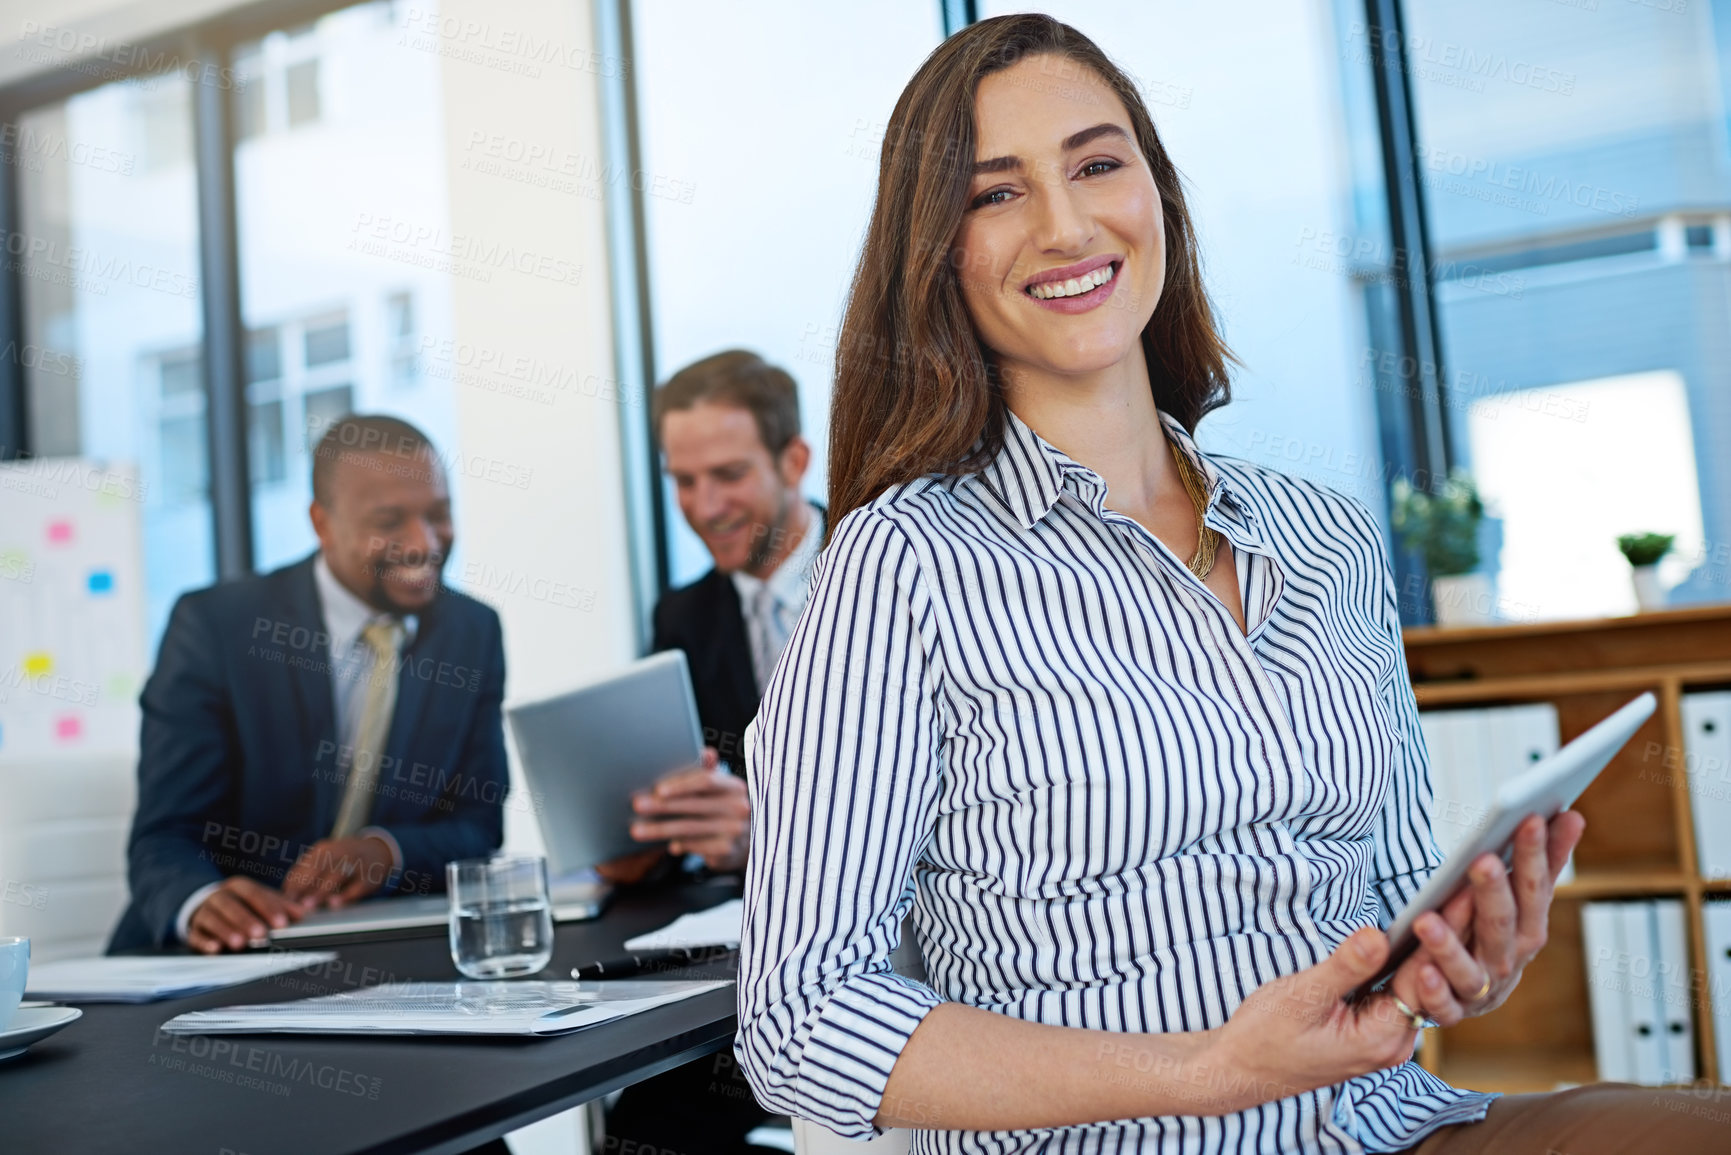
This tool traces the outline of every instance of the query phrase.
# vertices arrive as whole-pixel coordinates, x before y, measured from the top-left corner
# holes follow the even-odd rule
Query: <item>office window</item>
[[[340,418],[354,411],[352,386],[345,384],[310,391],[304,394],[304,428],[306,432],[306,447],[309,453],[326,430]]]
[[[315,58],[290,65],[285,71],[286,121],[289,127],[296,127],[318,119],[320,105],[318,83],[319,73],[319,61]]]
[[[305,329],[304,344],[304,358],[306,367],[311,369],[334,363],[347,361],[350,355],[349,324],[346,316],[340,316],[334,319],[324,320],[309,324]]]
[[[323,72],[319,55],[322,41],[317,25],[290,31],[278,31],[235,47],[232,68],[237,82],[233,90],[233,114],[236,140],[245,141],[268,133],[288,131],[318,122],[324,109]]]
[[[1485,560],[1505,599],[1538,618],[1592,616],[1634,609],[1627,565],[1614,547],[1617,534],[1646,531],[1677,534],[1676,554],[1660,572],[1673,604],[1731,599],[1731,574],[1709,564],[1719,543],[1731,541],[1731,365],[1722,340],[1731,284],[1731,251],[1715,241],[1731,219],[1731,163],[1725,144],[1724,83],[1731,70],[1731,25],[1709,4],[1510,5],[1492,0],[1407,0],[1408,51],[1455,456],[1479,477],[1492,511],[1503,519],[1502,555]]]
[[[1676,371],[1660,371],[1605,380],[1505,391],[1470,402],[1465,421],[1479,483],[1498,496],[1502,538],[1499,600],[1506,617],[1580,618],[1636,610],[1628,564],[1615,547],[1618,535],[1646,527],[1655,515],[1665,516],[1665,531],[1679,535],[1675,553],[1660,565],[1661,582],[1674,585],[1687,577],[1704,546],[1701,499],[1686,385]]]
[[[250,478],[254,485],[281,482],[286,476],[280,335],[276,327],[248,332],[245,352],[249,463]]]
[[[138,137],[141,166],[149,172],[187,165],[192,150],[192,125],[188,111],[186,89],[178,76],[148,78],[131,82],[134,95],[132,106],[139,125]]]
[[[281,332],[276,326],[251,330],[247,335],[245,358],[248,384],[278,380],[282,375]]]
[[[390,383],[397,388],[413,387],[419,380],[417,361],[417,341],[413,294],[409,292],[391,293],[385,300],[385,333],[390,360],[388,375]]]
[[[261,45],[255,42],[232,56],[236,85],[232,108],[234,134],[237,141],[249,139],[266,132],[268,122],[265,74],[265,60]]]
[[[788,370],[799,384],[804,432],[816,450],[805,491],[822,499],[829,388],[841,309],[870,210],[884,125],[903,86],[943,34],[935,0],[887,0],[869,5],[816,5],[787,0],[721,5],[692,0],[632,4],[644,173],[638,174],[645,196],[656,371],[662,380],[684,364],[727,347],[750,347]],[[670,523],[671,580],[684,585],[710,566],[708,555],[679,517],[670,483],[663,490]]]
[[[251,331],[277,330],[280,370],[274,394],[284,423],[280,480],[253,488],[254,567],[262,572],[296,560],[317,547],[306,513],[311,496],[309,448],[333,421],[347,412],[395,412],[424,429],[446,455],[454,451],[454,403],[450,387],[402,392],[404,332],[449,332],[451,262],[438,246],[449,244],[439,56],[404,34],[409,10],[372,2],[339,10],[301,27],[237,46],[236,59],[260,71],[262,98],[245,89],[234,95],[236,116],[262,115],[267,130],[245,136],[236,148],[235,171],[242,316]],[[428,19],[432,4],[415,5],[415,19]]]
[[[162,355],[155,363],[160,384],[159,413],[159,466],[164,502],[176,505],[196,504],[208,501],[209,476],[206,443],[207,431],[202,359],[197,349],[190,349]]]
[[[40,456],[83,456],[137,464],[141,484],[135,498],[143,529],[145,600],[152,646],[178,593],[212,581],[214,567],[203,377],[198,352],[202,338],[189,85],[179,73],[105,85],[19,116],[15,146],[20,236],[28,243],[18,255],[23,321],[20,350],[29,419],[29,446]]]

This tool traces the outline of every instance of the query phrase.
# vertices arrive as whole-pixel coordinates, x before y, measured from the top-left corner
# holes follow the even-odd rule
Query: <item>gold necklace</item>
[[[1212,571],[1221,534],[1206,525],[1204,520],[1207,507],[1206,481],[1195,465],[1182,453],[1174,439],[1167,438],[1183,484],[1197,513],[1198,545],[1195,555],[1186,563],[1188,569],[1200,580],[1205,580]]]

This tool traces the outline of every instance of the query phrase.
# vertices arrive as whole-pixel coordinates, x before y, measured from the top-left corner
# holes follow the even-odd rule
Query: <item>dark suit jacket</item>
[[[174,607],[152,675],[144,688],[137,808],[128,847],[131,902],[111,940],[110,951],[172,943],[178,909],[197,888],[239,873],[278,887],[304,847],[330,835],[345,787],[338,766],[329,648],[310,558],[277,571],[185,594]],[[447,860],[487,855],[502,842],[502,804],[508,782],[500,709],[505,675],[500,622],[493,609],[448,588],[419,616],[416,637],[400,658],[397,698],[369,821],[395,836],[403,855],[402,870],[386,881],[386,892],[442,891]]]
[[[690,585],[664,593],[653,612],[653,652],[679,648],[686,653],[706,745],[714,746],[738,774],[746,770],[741,746],[745,729],[757,712],[759,698],[741,604],[731,576],[712,569]],[[819,542],[827,540],[827,510],[817,505]]]

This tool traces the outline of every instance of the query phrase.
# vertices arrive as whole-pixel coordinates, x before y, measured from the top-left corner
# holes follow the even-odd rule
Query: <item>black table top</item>
[[[535,1039],[317,1037],[295,1035],[173,1036],[157,1033],[159,1024],[186,1010],[299,998],[390,981],[458,980],[442,930],[439,936],[342,944],[335,963],[200,996],[134,1006],[86,1005],[82,1019],[0,1066],[0,1149],[11,1155],[46,1153],[317,1155],[457,1152],[729,1045],[737,1026],[732,986],[564,1036]],[[719,881],[619,896],[598,921],[559,925],[553,962],[541,978],[567,978],[573,965],[621,954],[623,940],[738,893]],[[733,978],[729,963],[667,972],[665,978]]]

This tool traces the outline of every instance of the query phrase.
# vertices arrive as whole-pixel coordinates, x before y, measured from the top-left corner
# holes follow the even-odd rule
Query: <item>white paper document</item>
[[[330,951],[274,951],[267,953],[209,957],[184,955],[102,957],[51,961],[30,967],[27,990],[29,997],[75,1003],[140,1003],[193,995],[242,984],[331,962],[338,956]]]
[[[277,1033],[397,1035],[485,1035],[536,1036],[562,1034],[732,985],[730,981],[614,981],[605,982],[531,981],[395,983],[279,1003],[234,1006],[184,1013],[163,1024],[160,1031],[177,1034]]]
[[[626,950],[631,951],[710,947],[738,948],[742,932],[743,910],[742,900],[733,899],[701,912],[683,915],[668,926],[627,940],[624,945]]]

